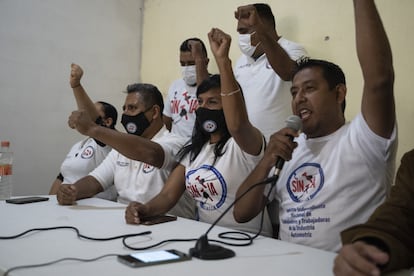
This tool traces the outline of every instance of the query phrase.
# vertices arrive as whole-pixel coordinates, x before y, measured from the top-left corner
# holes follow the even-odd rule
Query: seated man
[[[104,127],[95,124],[84,110],[73,111],[69,119],[69,126],[76,129],[81,133],[89,136],[113,147],[113,149],[100,165],[87,176],[80,179],[72,185],[62,185],[57,194],[58,203],[66,205],[72,204],[78,199],[90,197],[102,191],[114,183],[118,193],[118,201],[124,203],[132,201],[147,201],[158,194],[170,172],[176,165],[175,155],[185,142],[185,139],[170,133],[163,124],[162,113],[164,105],[162,95],[156,87],[150,84],[137,83],[128,86],[121,122],[128,133],[123,133]],[[193,218],[194,210],[192,201],[182,199],[171,213],[188,218]],[[79,82],[82,74],[79,66]],[[78,89],[83,89],[79,83]]]
[[[280,203],[280,236],[282,240],[331,251],[338,251],[341,246],[339,233],[346,228],[366,221],[378,205],[384,201],[393,180],[397,145],[396,119],[393,88],[394,78],[391,49],[382,23],[373,0],[354,0],[357,54],[362,70],[364,82],[362,98],[361,111],[351,122],[346,122],[344,114],[346,89],[345,77],[341,69],[336,65],[327,61],[311,59],[303,61],[294,75],[291,88],[293,113],[301,118],[303,129],[300,135],[294,130],[287,127],[272,135],[263,158],[241,186],[238,192],[238,196],[252,186],[275,174],[279,177],[272,198],[276,197]],[[234,215],[237,221],[244,222],[256,216],[267,202],[263,185],[254,189],[234,205]],[[287,161],[281,171],[272,169],[279,157]],[[297,137],[293,142],[291,137]]]
[[[375,211],[366,223],[349,228],[341,233],[344,245],[335,260],[334,271],[336,275],[372,275],[380,275],[380,272],[386,272],[413,267],[414,263],[414,187],[413,183],[414,175],[414,149],[404,154],[397,172],[395,185],[392,188],[390,197],[379,207]]]

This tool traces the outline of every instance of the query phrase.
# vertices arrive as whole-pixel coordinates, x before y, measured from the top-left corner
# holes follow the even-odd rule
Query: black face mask
[[[130,116],[128,115],[122,114],[121,124],[123,125],[125,129],[128,133],[136,135],[141,136],[144,131],[149,127],[150,123],[147,119],[144,114],[144,112],[140,112],[140,113],[134,116]]]
[[[107,127],[104,122],[102,118],[102,117],[99,116],[96,120],[95,122],[96,124],[101,126],[103,127]],[[102,147],[105,147],[106,145],[106,144],[94,138],[93,138],[98,145]]]
[[[202,129],[206,134],[210,134],[224,129],[226,128],[226,124],[223,110],[222,109],[218,110],[212,110],[205,108],[199,107],[196,111],[196,118],[197,122],[201,125]]]

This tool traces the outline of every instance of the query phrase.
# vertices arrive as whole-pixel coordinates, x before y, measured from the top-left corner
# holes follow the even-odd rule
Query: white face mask
[[[250,57],[252,57],[258,45],[254,46],[251,45],[251,37],[254,33],[254,32],[250,34],[239,34],[239,47],[242,53]]]
[[[191,65],[189,66],[181,66],[182,74],[182,76],[187,85],[192,86],[196,85],[197,80],[196,75],[196,67],[195,65]]]

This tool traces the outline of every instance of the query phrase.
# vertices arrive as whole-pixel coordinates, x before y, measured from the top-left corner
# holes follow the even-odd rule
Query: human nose
[[[294,110],[297,108],[294,108],[306,101],[306,98],[304,93],[300,90],[298,90],[295,94],[292,99],[292,109]]]

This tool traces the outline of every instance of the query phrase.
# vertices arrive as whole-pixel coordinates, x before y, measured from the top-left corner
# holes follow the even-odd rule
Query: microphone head
[[[285,120],[286,124],[286,127],[290,128],[298,132],[302,127],[302,121],[299,116],[295,115],[291,115]]]

